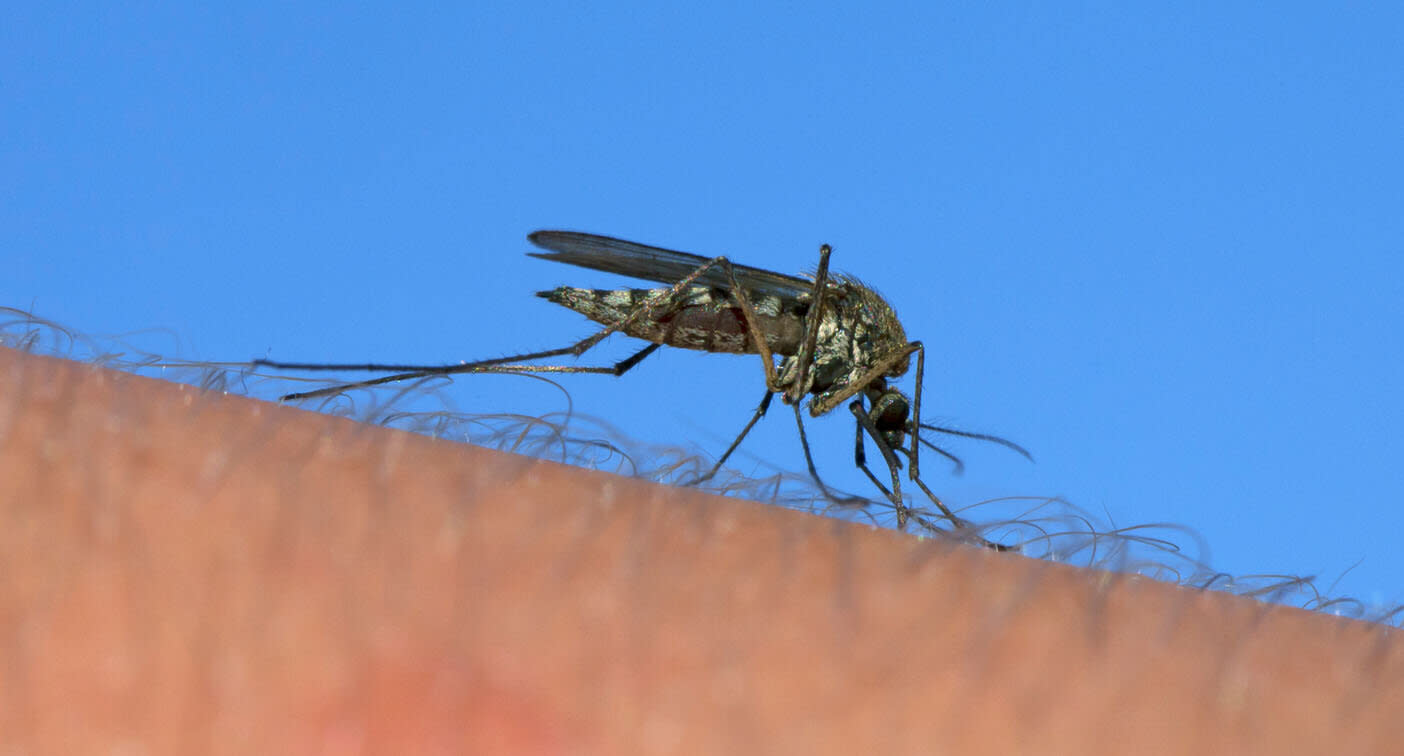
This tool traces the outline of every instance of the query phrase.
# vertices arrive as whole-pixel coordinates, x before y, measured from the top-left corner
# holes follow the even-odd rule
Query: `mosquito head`
[[[869,383],[864,392],[869,404],[865,411],[868,419],[891,450],[910,456],[911,452],[904,447],[907,433],[912,434],[914,441],[947,459],[954,465],[954,474],[961,474],[965,465],[960,458],[929,440],[921,432],[926,431],[999,444],[1033,461],[1031,454],[1021,446],[1002,437],[913,421],[910,417],[910,400],[899,390],[890,386],[881,378]],[[861,403],[855,402],[852,406],[857,411]]]
[[[878,379],[868,385],[865,392],[870,404],[867,415],[892,449],[899,449],[904,446],[905,434],[909,427],[908,419],[910,410],[908,398],[900,391],[887,385],[884,380]]]

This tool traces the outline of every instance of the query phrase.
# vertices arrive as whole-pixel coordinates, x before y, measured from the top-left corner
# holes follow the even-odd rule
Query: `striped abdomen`
[[[663,345],[714,352],[737,353],[753,353],[757,351],[744,322],[741,308],[720,291],[702,286],[689,287],[679,294],[677,303],[670,307],[661,304],[669,289],[638,289],[590,290],[563,286],[550,291],[540,291],[537,295],[576,311],[601,324],[613,325],[623,320],[638,307],[655,302],[656,308],[622,330],[627,335]],[[757,316],[757,324],[772,352],[781,355],[792,355],[797,352],[803,329],[803,319],[797,312],[789,311],[778,297],[757,294],[751,296],[750,302]]]

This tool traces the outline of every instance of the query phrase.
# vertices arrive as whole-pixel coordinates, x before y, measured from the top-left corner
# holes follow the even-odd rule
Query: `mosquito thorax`
[[[887,377],[892,378],[897,378],[906,374],[910,367],[910,358],[905,358],[894,364],[887,373]]]

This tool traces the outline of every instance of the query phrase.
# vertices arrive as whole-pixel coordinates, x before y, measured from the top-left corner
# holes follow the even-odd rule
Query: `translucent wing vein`
[[[711,259],[693,254],[644,245],[615,238],[579,232],[544,230],[531,233],[528,238],[534,245],[550,251],[546,253],[528,253],[535,257],[666,284],[672,284],[690,274]],[[813,281],[732,263],[732,268],[739,284],[749,291],[767,293],[790,299],[811,293]],[[724,271],[719,268],[710,268],[697,279],[698,284],[726,290],[731,287]]]

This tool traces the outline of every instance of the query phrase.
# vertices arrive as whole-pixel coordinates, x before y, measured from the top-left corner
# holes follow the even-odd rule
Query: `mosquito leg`
[[[936,504],[945,516],[962,529],[969,529],[970,525],[953,514],[949,508],[924,484],[919,475],[919,461],[918,452],[920,445],[919,431],[922,426],[920,420],[920,410],[924,377],[924,346],[919,342],[911,342],[910,346],[914,346],[917,355],[917,359],[911,419],[911,448],[909,454],[909,478],[918,485],[932,502]],[[983,546],[997,550],[1005,551],[1011,548],[976,536]],[[935,446],[931,447],[959,464],[961,460]],[[894,468],[894,479],[898,476]],[[876,432],[875,427],[869,433]]]
[[[654,317],[668,313],[678,305],[681,293],[706,271],[715,266],[723,271],[730,286],[730,295],[742,311],[742,318],[752,343],[761,359],[767,392],[753,416],[730,446],[707,473],[685,485],[696,485],[712,478],[767,410],[773,394],[778,391],[773,354],[765,334],[761,331],[755,310],[745,289],[740,284],[729,260],[724,257],[717,257],[708,261],[674,284],[658,302],[640,304],[624,318],[568,349],[587,349],[612,332],[624,330],[630,325],[646,315]],[[658,348],[660,344],[651,344],[639,353],[617,364],[615,375],[620,375]],[[562,369],[556,372],[588,372]],[[827,267],[827,255],[822,263]]]
[[[501,358],[438,368],[400,373],[367,380],[337,385],[306,392],[291,393],[280,397],[279,401],[290,401],[329,396],[351,390],[400,381],[444,375],[468,373],[574,373],[622,375],[658,349],[662,345],[650,344],[645,348],[614,365],[609,367],[517,365],[500,364],[508,360],[537,358],[569,350],[555,350],[510,358]],[[296,363],[270,363],[275,367]]]
[[[711,479],[734,451],[738,448],[740,444],[754,426],[766,413],[774,395],[771,391],[767,391],[751,418],[732,443],[711,468],[708,472],[682,485],[694,486]]]
[[[929,488],[918,478],[913,478],[914,481],[938,507],[958,524],[960,528],[969,531],[974,539],[978,541],[981,546],[998,551],[1017,551],[1019,547],[992,542],[973,532],[971,525],[967,522],[951,515],[949,510]]]
[[[1016,545],[1012,546],[990,541],[980,536],[971,534],[970,536],[982,547],[1001,552],[1014,551],[1019,551],[1020,547]],[[943,529],[933,522],[915,511],[911,513],[911,518],[929,531],[934,532],[950,532]]]
[[[797,404],[807,389],[809,371],[817,349],[818,332],[823,318],[823,312],[827,290],[829,260],[831,253],[831,247],[824,243],[820,249],[820,257],[815,276],[811,308],[806,317],[806,328],[803,340],[797,354],[797,370],[795,382],[786,389],[786,402]]]
[[[894,451],[884,440],[873,422],[864,410],[861,402],[855,401],[849,405],[861,429],[866,430],[882,453],[891,471],[894,493],[894,504],[900,500],[900,476]],[[967,531],[982,546],[1000,551],[1010,551],[1013,547],[990,541],[974,533],[971,525],[953,513],[924,483],[918,476],[913,480],[957,530]],[[898,527],[903,530],[907,517],[914,519],[930,530],[937,530],[936,526],[918,514],[909,510],[904,504],[898,504]],[[868,468],[863,457],[861,432],[855,461],[879,489],[887,493],[886,489]]]
[[[892,485],[891,493],[881,484],[867,466],[860,433],[859,442],[855,451],[855,462],[890,500],[894,505],[897,515],[898,528],[904,531],[909,512],[902,498],[900,486],[900,464],[895,454],[864,409],[862,401],[855,401],[848,406],[858,423],[860,429],[866,432],[873,439],[889,468]],[[938,505],[954,523],[960,521],[937,500]]]
[[[751,419],[726,451],[706,474],[688,483],[694,485],[712,478],[767,410],[774,393],[779,391],[773,358],[768,342],[758,327],[754,309],[744,288],[738,282],[729,261],[724,258],[717,258],[708,264],[719,264],[727,276],[733,297],[742,311],[744,320],[753,344],[760,355],[767,388],[767,393]],[[812,316],[822,313],[823,295],[827,288],[828,263],[831,249],[828,245],[822,245],[813,298],[816,304],[807,320],[806,333],[800,349],[798,359],[800,370],[797,383],[786,391],[787,400],[796,405],[796,417],[802,445],[810,473],[826,497],[835,501],[840,501],[830,493],[819,477],[813,463],[802,421],[798,413],[798,402],[806,382],[806,375],[816,347],[820,318]]]
[[[855,445],[854,456],[856,466],[863,470],[874,486],[880,490],[885,498],[891,499],[893,494],[871,471],[866,464],[866,454],[864,444],[864,431],[862,423],[855,423]],[[851,411],[862,412],[862,401],[855,401],[850,407]]]
[[[803,423],[799,405],[794,403],[793,407],[802,448],[806,460],[808,471],[826,499],[839,504],[850,504],[865,501],[859,497],[850,496],[846,497],[840,497],[832,493],[824,483],[818,474],[811,453]]]
[[[467,369],[528,361],[563,355],[571,353],[578,344],[563,348],[470,362],[445,365],[415,365],[380,363],[314,363],[286,362],[264,359],[254,359],[251,364],[257,367],[267,367],[280,370],[325,371],[409,372],[428,375],[462,372]]]
[[[741,309],[748,334],[761,359],[766,387],[770,393],[778,391],[773,355],[768,342],[758,324],[758,319],[749,297],[744,288],[740,286],[729,260],[723,257],[712,261],[718,263],[727,277],[733,298]]]
[[[615,376],[621,376],[651,354],[663,345],[655,343],[650,343],[638,352],[623,360],[615,364],[613,368]]]
[[[418,371],[419,372],[402,373],[369,380],[337,385],[310,391],[289,393],[279,397],[279,402],[288,402],[330,396],[354,389],[398,381],[432,377],[437,373]],[[280,367],[278,364],[272,367]]]
[[[924,346],[919,342],[911,342],[916,348],[917,361],[916,365],[915,384],[910,419],[914,431],[911,435],[911,446],[909,456],[909,478],[914,481],[919,481],[919,459],[918,455],[920,446],[919,430],[921,425],[921,406],[924,378]],[[928,497],[935,498],[928,490]],[[943,511],[947,511],[944,505],[940,505]]]
[[[497,365],[479,366],[475,365],[470,369],[418,371],[401,373],[360,381],[331,386],[311,391],[290,393],[279,397],[279,401],[285,402],[336,395],[351,390],[402,381],[461,373],[536,373],[569,372],[605,374],[615,374],[616,367],[533,366],[527,365]]]

